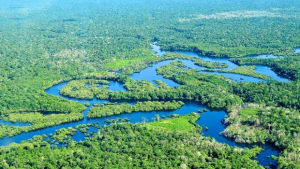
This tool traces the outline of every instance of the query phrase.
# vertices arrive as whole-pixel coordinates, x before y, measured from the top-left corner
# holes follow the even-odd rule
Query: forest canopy
[[[183,101],[193,101],[215,109],[230,110],[253,103],[259,107],[250,107],[228,114],[226,121],[228,127],[224,135],[246,143],[260,143],[271,142],[282,150],[277,158],[278,168],[299,168],[299,143],[300,73],[300,53],[294,53],[295,48],[300,47],[300,0],[275,0],[269,1],[233,0],[229,1],[219,0],[147,0],[96,0],[92,1],[80,0],[27,0],[25,1],[2,1],[0,8],[0,121],[0,138],[9,137],[84,119],[88,116],[94,118],[138,111],[167,110],[178,109],[184,105]],[[259,168],[258,164],[251,159],[259,152],[260,148],[240,150],[203,137],[198,130],[189,120],[195,120],[194,116],[175,119],[166,119],[164,124],[159,121],[147,124],[114,124],[106,128],[99,128],[99,133],[82,142],[71,142],[70,147],[54,148],[43,140],[43,136],[38,136],[27,142],[0,148],[1,167],[30,168],[59,168],[63,166],[89,168],[96,166],[104,167],[104,163],[109,163],[106,167],[155,167],[159,165],[164,167],[199,168]],[[156,63],[168,60],[175,60],[155,70],[162,77],[177,83],[178,87],[171,87],[160,81],[133,80],[128,76]],[[232,70],[219,70],[230,65],[218,62],[208,62],[202,59],[176,53],[167,53],[162,57],[155,55],[150,44],[155,42],[165,51],[189,51],[209,57],[228,58],[240,66]],[[183,62],[174,59],[189,60],[200,66],[214,71],[236,73],[266,80],[258,83],[246,82],[235,82],[223,76],[208,74],[201,70],[184,67]],[[134,105],[125,104],[91,105],[47,94],[45,90],[63,82],[69,83],[58,92],[66,98],[87,99],[100,99],[112,102],[120,99],[134,101]],[[268,66],[276,73],[289,79],[288,83],[275,81],[264,75],[255,73],[255,65]],[[61,141],[67,135],[74,134],[75,129],[62,129],[53,137]],[[125,91],[113,91],[108,88],[111,81],[123,84]],[[246,56],[261,54],[274,54],[278,58],[254,59]],[[177,128],[175,121],[190,128],[184,132],[174,132]],[[16,126],[14,122],[27,123],[27,126]],[[87,107],[91,107],[91,112],[84,114]],[[12,121],[13,125],[8,125],[4,123]],[[235,126],[239,126],[242,130],[235,130]],[[79,131],[85,131],[85,127],[80,127]]]

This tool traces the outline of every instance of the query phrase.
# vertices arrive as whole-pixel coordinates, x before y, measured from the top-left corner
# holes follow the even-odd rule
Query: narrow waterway
[[[228,67],[224,69],[233,69],[238,67],[239,66],[234,63],[228,60],[231,58],[229,58],[210,57],[206,56],[198,55],[197,53],[189,51],[161,51],[161,50],[160,46],[156,45],[156,43],[152,43],[154,44],[151,44],[153,51],[157,54],[155,55],[164,56],[166,52],[176,53],[180,53],[186,55],[200,58],[205,61],[214,62],[227,63]],[[239,81],[257,82],[264,81],[264,80],[243,75],[230,73],[209,72],[203,72],[203,71],[199,73],[217,74],[222,75],[235,81],[241,82]],[[261,65],[255,65],[257,68],[255,70],[256,73],[267,75],[275,80],[283,82],[288,82],[290,81],[286,78],[278,76],[274,71],[272,71],[270,67]],[[278,56],[270,55],[253,55],[247,57],[254,58],[267,59],[274,58],[278,58]],[[203,69],[203,68],[196,66],[192,61],[188,62],[188,60],[185,64],[190,67]],[[296,48],[296,52],[298,49],[300,52],[300,49]],[[240,80],[243,79],[245,80]]]
[[[250,147],[253,145],[245,144],[238,144],[218,134],[226,128],[220,121],[226,117],[226,113],[223,111],[210,110],[205,106],[193,101],[185,101],[185,105],[179,109],[170,111],[135,112],[135,113],[115,115],[109,117],[105,117],[93,119],[88,119],[87,114],[94,103],[98,103],[102,104],[110,101],[106,100],[99,100],[95,98],[91,100],[71,98],[60,95],[59,90],[65,86],[68,82],[63,82],[45,90],[46,93],[72,101],[83,103],[90,103],[90,105],[84,112],[84,118],[77,122],[68,123],[39,130],[21,134],[10,138],[7,137],[0,140],[0,146],[4,146],[13,142],[20,143],[21,141],[29,139],[36,135],[40,135],[53,133],[57,130],[63,128],[74,127],[80,124],[98,123],[104,127],[106,119],[110,120],[118,118],[129,118],[131,123],[137,123],[142,122],[142,118],[149,122],[154,120],[155,113],[166,117],[171,114],[175,114],[184,115],[204,108],[208,109],[208,112],[201,114],[201,118],[195,122],[202,127],[208,127],[208,130],[202,132],[204,136],[208,136],[213,138],[220,143],[225,143],[231,146],[244,147]],[[130,77],[135,80],[148,80],[152,82],[155,80],[161,80],[173,88],[180,85],[168,79],[163,78],[161,75],[156,75],[156,68],[169,64],[172,61],[163,61],[155,64],[151,67],[144,69],[139,73],[133,73]],[[276,165],[275,161],[268,157],[272,155],[278,156],[278,150],[271,146],[267,145],[262,145],[264,149],[257,157],[256,159],[262,166],[268,166],[270,162]],[[199,73],[221,74],[233,80],[240,81],[243,77],[243,81],[256,82],[264,81],[263,80],[247,76],[237,74],[199,71]],[[192,52],[185,52],[179,51],[182,53],[191,56],[199,57],[206,61],[210,61],[227,63],[230,66],[226,69],[230,69],[238,67],[227,59],[229,58],[215,58],[200,56]],[[263,66],[258,66],[257,70],[264,74],[266,74],[277,80],[284,81],[289,81],[278,76],[270,68]],[[109,85],[109,90],[116,91],[124,91],[125,89],[122,83],[111,81]],[[181,60],[185,65],[191,68],[197,68],[201,70],[205,68],[195,65],[191,60]],[[0,124],[22,126],[31,125],[29,124],[8,122],[1,120]],[[84,135],[79,132],[73,137],[75,141],[84,140]],[[159,46],[153,45],[153,50],[159,50],[157,54],[164,56],[165,51],[160,51]],[[129,104],[133,104],[133,102],[125,102]],[[256,56],[260,58],[264,56]],[[118,101],[118,103],[126,101]]]
[[[118,118],[129,118],[131,123],[138,123],[142,122],[142,118],[146,119],[147,122],[151,122],[156,114],[167,117],[168,115],[173,114],[185,115],[193,112],[197,112],[198,109],[202,109],[204,108],[208,109],[208,112],[201,114],[201,118],[195,122],[202,127],[208,127],[208,131],[203,131],[204,136],[208,136],[215,139],[216,141],[227,144],[231,146],[244,147],[250,147],[253,145],[245,144],[238,144],[218,134],[226,128],[220,121],[225,118],[226,114],[224,111],[216,110],[211,110],[207,107],[196,102],[192,101],[185,101],[185,105],[181,108],[176,110],[168,111],[137,112],[129,114],[125,114],[115,115],[109,117],[105,117],[93,119],[88,119],[87,114],[94,103],[104,103],[109,101],[107,100],[99,100],[95,98],[91,100],[70,98],[63,96],[59,94],[59,90],[65,86],[68,82],[63,82],[50,88],[45,91],[46,93],[60,97],[70,100],[75,101],[82,103],[90,103],[90,106],[84,112],[84,119],[77,122],[68,123],[39,130],[21,134],[10,138],[6,138],[0,139],[0,145],[3,146],[7,145],[13,142],[19,143],[24,140],[27,140],[31,138],[36,135],[40,135],[53,133],[57,130],[63,128],[74,127],[81,124],[98,123],[104,127],[106,120],[110,120]],[[275,161],[266,157],[273,155],[278,156],[278,151],[270,146],[264,145],[263,147],[265,150],[260,153],[255,160],[259,160],[259,164],[266,166],[270,163],[276,164]],[[72,137],[75,141],[84,140],[84,136],[81,132],[77,132],[77,134]],[[117,82],[113,82],[115,90],[123,90],[123,85]]]

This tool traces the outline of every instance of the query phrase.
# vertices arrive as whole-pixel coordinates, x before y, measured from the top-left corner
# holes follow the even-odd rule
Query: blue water
[[[247,144],[239,144],[234,142],[229,139],[226,138],[219,134],[227,127],[220,121],[226,117],[226,113],[223,111],[209,111],[211,112],[204,113],[201,117],[196,123],[204,128],[204,127],[208,127],[207,131],[203,130],[203,132],[204,136],[208,136],[213,138],[217,141],[223,143],[225,143],[231,146],[244,147],[249,147],[249,148],[253,145]],[[272,155],[277,156],[279,155],[278,149],[274,147],[267,144],[263,145],[259,145],[257,146],[262,146],[264,150],[260,152],[260,154],[254,159],[260,162],[258,163],[264,166],[267,166],[271,163],[275,165],[277,165],[276,161],[272,160],[271,158],[267,158],[267,157]]]
[[[88,119],[87,114],[94,102],[102,104],[109,101],[105,100],[98,100],[95,98],[91,100],[70,98],[63,96],[59,94],[59,90],[67,84],[67,82],[62,82],[44,91],[49,94],[60,97],[70,100],[75,101],[82,103],[88,102],[90,105],[84,112],[84,119],[77,122],[68,123],[39,130],[21,134],[11,138],[7,138],[0,139],[0,145],[2,146],[7,145],[13,142],[19,143],[24,140],[27,140],[31,138],[36,135],[40,135],[53,133],[57,130],[63,128],[74,127],[80,124],[94,123],[98,123],[103,126],[105,125],[105,121],[108,119],[110,120],[118,118],[129,118],[131,123],[138,123],[142,122],[142,118],[145,118],[147,122],[153,121],[155,114],[167,116],[171,114],[178,114],[183,115],[188,114],[191,112],[195,112],[199,109],[207,108],[209,111],[201,115],[201,117],[196,123],[201,126],[205,127],[206,126],[208,127],[208,131],[203,131],[203,135],[213,137],[217,141],[223,143],[229,144],[231,146],[245,147],[251,145],[243,144],[237,144],[219,135],[225,128],[221,121],[226,115],[225,111],[220,111],[210,110],[205,106],[193,101],[187,101],[183,107],[179,109],[170,111],[163,111],[141,112],[137,112],[129,114],[125,114],[115,115],[110,117],[106,117],[93,119]],[[277,164],[272,160],[266,157],[273,155],[278,156],[278,151],[271,148],[273,147],[264,146],[265,150],[257,157],[258,163],[265,166],[272,162],[273,164]],[[75,141],[83,141],[85,136],[81,132],[77,131],[77,134],[72,137]],[[115,83],[115,88],[123,89],[122,84]],[[93,131],[97,131],[94,128]]]
[[[97,123],[105,127],[105,122],[108,118],[110,120],[118,118],[129,118],[131,123],[141,123],[143,118],[147,122],[153,121],[155,114],[166,117],[171,114],[175,114],[184,115],[193,112],[197,112],[197,110],[205,108],[209,110],[207,113],[201,114],[201,118],[195,122],[202,127],[208,126],[208,131],[203,131],[204,136],[208,136],[213,138],[220,143],[225,143],[231,146],[246,147],[252,146],[248,144],[238,144],[218,134],[226,128],[220,121],[226,117],[226,113],[223,111],[210,110],[205,106],[193,101],[186,101],[184,106],[179,109],[170,111],[137,112],[128,114],[123,114],[93,119],[88,119],[87,114],[94,103],[99,103],[101,104],[109,102],[108,100],[98,100],[96,97],[90,100],[84,99],[79,99],[66,97],[59,94],[59,90],[65,86],[68,82],[63,82],[45,90],[46,93],[72,101],[83,103],[90,103],[90,106],[83,112],[84,118],[77,122],[67,123],[57,126],[50,127],[48,128],[21,134],[13,137],[0,139],[0,146],[4,146],[13,142],[20,143],[21,141],[29,139],[36,135],[40,135],[53,133],[57,130],[63,128],[74,127],[80,124]],[[162,76],[156,74],[156,68],[157,68],[170,63],[172,61],[163,61],[143,70],[139,73],[133,73],[130,77],[135,80],[148,80],[152,82],[155,80],[161,80],[173,88],[180,85],[168,79],[163,78]],[[181,60],[187,67],[199,69],[199,73],[220,74],[237,81],[243,81],[241,78],[245,81],[256,82],[263,80],[251,77],[237,74],[210,72],[203,72],[204,67],[199,67],[189,60]],[[264,145],[263,148],[266,149],[258,155],[256,161],[257,159],[262,166],[268,166],[270,162],[276,165],[276,161],[266,157],[273,155],[278,156],[278,150],[277,150],[270,146]],[[122,83],[111,81],[110,83],[109,90],[118,91],[124,91],[125,89]],[[223,62],[227,63],[230,68],[236,67],[236,65],[224,58],[217,58],[201,57],[205,60]],[[72,138],[76,141],[83,141],[85,136],[80,132],[78,131]],[[257,71],[266,71],[270,74],[271,70],[261,66]],[[198,55],[192,52],[184,52],[184,54],[188,54],[191,56],[195,56],[199,57]],[[92,131],[96,131],[95,127],[90,129]],[[132,105],[134,102],[126,102]],[[117,101],[121,103],[125,101]]]
[[[157,45],[154,45],[157,43],[152,43],[154,44],[150,44],[152,47],[152,49],[155,53],[155,55],[162,56],[163,56],[167,53],[166,52],[161,50],[161,47]]]
[[[300,53],[300,48],[295,48],[294,54],[295,52],[295,54]]]
[[[239,66],[229,60],[229,58],[223,58],[211,57],[199,55],[197,53],[189,51],[167,51],[170,52],[179,53],[194,57],[196,57],[200,58],[205,61],[227,63],[228,67],[224,69],[233,69]],[[238,74],[227,73],[211,72],[200,72],[202,73],[215,74],[219,74],[238,82],[243,81],[253,82],[257,82],[264,81],[260,79]],[[260,74],[264,74],[274,79],[275,80],[283,82],[289,82],[288,78],[284,78],[279,76],[273,71],[269,67],[261,65],[254,65],[257,67],[254,71]],[[157,55],[162,56],[167,52],[165,51],[160,51],[160,47],[154,44],[150,44],[153,48],[153,50]],[[270,55],[257,55],[253,56],[249,56],[247,57],[256,58],[260,58],[264,59],[269,58],[278,58],[278,56]],[[203,67],[197,67],[194,63],[190,61],[189,63],[187,60],[188,65],[186,64],[188,66],[192,68],[198,68],[203,69]],[[241,80],[242,77],[245,80]],[[299,50],[300,52],[300,47]]]
[[[258,74],[263,74],[267,75],[271,77],[275,80],[283,82],[288,82],[290,81],[286,78],[281,77],[277,75],[274,71],[272,71],[270,67],[265,66],[261,65],[256,65],[257,69],[256,67],[255,72],[260,73]]]
[[[79,142],[80,141],[84,141],[85,139],[85,135],[81,132],[79,131],[81,130],[77,130],[76,134],[73,136],[72,137],[73,140]]]
[[[227,73],[211,72],[202,72],[204,73],[213,74],[222,75],[228,78],[233,80],[234,81],[241,82],[245,81],[250,82],[259,82],[264,81],[264,80],[249,76],[242,75],[238,74],[231,73]]]
[[[123,85],[123,84],[118,83],[120,82],[114,81],[110,81],[109,88],[107,89],[114,91],[125,91],[126,90]]]
[[[24,126],[29,126],[32,124],[28,123],[14,122],[5,121],[1,119],[0,120],[0,124],[8,125],[17,126],[21,126],[19,127]]]
[[[178,51],[179,53],[194,57],[198,57],[205,61],[214,62],[218,62],[225,63],[229,66],[225,69],[233,69],[239,66],[237,66],[237,65],[229,61],[229,58],[224,58],[210,57],[199,55],[197,53],[189,51]]]
[[[163,78],[163,76],[161,75],[157,75],[156,72],[156,68],[161,67],[161,66],[169,64],[172,61],[163,61],[156,64],[153,64],[153,66],[142,70],[141,72],[132,74],[130,77],[135,80],[147,80],[151,82],[157,86],[158,85],[154,83],[154,80],[159,80],[167,84],[169,85],[167,86],[174,87],[179,86],[179,85],[171,80]]]

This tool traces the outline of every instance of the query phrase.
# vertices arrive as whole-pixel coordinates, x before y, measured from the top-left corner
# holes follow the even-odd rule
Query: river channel
[[[107,100],[99,100],[95,98],[91,100],[70,98],[59,94],[59,90],[65,86],[68,82],[63,82],[53,86],[45,91],[46,93],[69,100],[84,103],[90,103],[90,105],[84,112],[84,119],[77,122],[68,123],[39,130],[21,134],[13,137],[0,139],[0,146],[4,146],[13,142],[20,143],[21,141],[29,139],[36,135],[40,135],[53,133],[57,130],[63,128],[74,127],[80,124],[85,124],[98,122],[102,127],[107,119],[126,118],[130,119],[130,123],[137,123],[141,122],[143,117],[150,122],[156,114],[167,116],[171,114],[177,114],[184,115],[204,108],[208,109],[208,112],[201,114],[201,118],[195,122],[202,127],[208,127],[207,131],[203,130],[202,134],[213,138],[220,143],[225,143],[231,146],[244,147],[252,147],[248,144],[238,144],[221,136],[219,133],[223,131],[226,127],[220,121],[226,117],[226,113],[222,111],[211,110],[205,106],[193,101],[185,101],[185,105],[179,109],[170,111],[134,112],[136,113],[115,115],[109,117],[105,117],[93,119],[88,119],[87,114],[94,103],[101,103],[110,102]],[[173,88],[180,85],[168,79],[163,78],[161,75],[156,75],[156,68],[169,64],[170,60],[157,63],[152,66],[142,70],[141,72],[132,74],[130,77],[135,80],[148,80],[152,82],[155,80],[161,80]],[[267,166],[271,163],[276,166],[276,162],[269,157],[272,155],[278,156],[279,152],[277,149],[269,145],[260,145],[265,149],[253,160],[257,160],[262,166]],[[236,81],[260,82],[264,80],[238,74],[211,72],[205,72],[201,71],[198,73],[204,73],[219,74]],[[225,58],[217,58],[202,56],[200,56],[193,52],[179,51],[180,53],[195,57],[199,57],[206,61],[228,63],[228,69],[232,69],[238,66]],[[279,81],[288,82],[288,79],[282,78],[272,71],[269,67],[256,65],[257,67],[256,72],[268,75],[274,79]],[[110,82],[109,90],[116,91],[125,91],[123,84],[116,82]],[[193,68],[204,69],[203,67],[199,67],[189,60],[180,60],[188,67]],[[152,44],[153,49],[157,55],[163,56],[166,51],[161,51],[159,46]],[[0,120],[1,124],[21,126],[31,125],[29,124],[7,122]],[[71,138],[77,141],[84,140],[84,135],[79,132]],[[259,55],[250,57],[265,58],[271,58],[276,56],[270,55]]]

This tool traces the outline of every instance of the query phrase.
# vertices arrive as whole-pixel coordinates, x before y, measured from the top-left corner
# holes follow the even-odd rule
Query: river
[[[149,121],[153,121],[153,117],[157,114],[161,116],[167,116],[171,114],[177,114],[184,115],[204,108],[208,109],[208,112],[201,114],[201,118],[195,122],[202,127],[208,127],[208,130],[202,132],[204,136],[208,136],[213,138],[220,143],[225,143],[231,146],[244,147],[249,147],[252,145],[246,144],[238,144],[218,134],[226,128],[220,121],[226,117],[226,114],[224,111],[211,110],[205,106],[193,101],[185,101],[185,105],[179,109],[170,111],[134,112],[136,113],[115,115],[109,117],[105,117],[93,119],[88,119],[87,114],[94,103],[101,103],[110,102],[107,100],[99,100],[95,98],[91,100],[71,98],[60,95],[59,90],[65,86],[68,82],[63,82],[53,86],[45,91],[46,93],[81,103],[90,103],[90,105],[84,112],[84,118],[77,122],[68,123],[43,129],[22,134],[9,138],[7,137],[0,140],[0,146],[4,146],[13,142],[20,143],[21,141],[30,139],[35,135],[40,135],[53,133],[57,130],[63,128],[74,127],[80,124],[94,123],[98,122],[102,127],[107,119],[126,118],[130,119],[130,123],[138,123],[142,121],[142,117]],[[141,72],[132,74],[130,77],[135,80],[148,80],[152,82],[155,80],[161,80],[173,88],[180,85],[168,79],[163,78],[161,75],[156,75],[156,68],[157,68],[170,63],[170,60],[157,63],[152,66],[142,70]],[[264,149],[256,158],[260,165],[267,166],[271,163],[277,165],[275,161],[267,157],[273,155],[278,156],[279,153],[277,149],[269,145],[261,145]],[[179,51],[180,53],[200,58],[206,61],[217,62],[222,62],[228,64],[228,69],[233,69],[237,66],[226,58],[216,58],[200,56],[193,52]],[[203,73],[220,74],[233,80],[240,81],[243,77],[243,81],[256,82],[265,81],[260,79],[237,74],[212,72],[204,72],[200,71],[199,73]],[[256,71],[267,75],[278,81],[288,82],[287,79],[280,77],[269,68],[265,66],[261,66],[257,65]],[[111,81],[109,86],[109,90],[116,91],[125,91],[123,84]],[[204,69],[203,67],[199,67],[189,60],[180,60],[187,66],[193,68]],[[0,123],[8,125],[25,126],[31,124],[16,123],[6,122],[1,119]],[[161,51],[159,46],[155,45],[152,45],[154,50],[158,55],[163,56],[166,51]],[[84,140],[84,135],[79,132],[71,138],[77,141]],[[274,57],[276,56],[264,55],[251,56],[251,57],[268,58]]]

